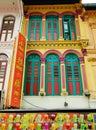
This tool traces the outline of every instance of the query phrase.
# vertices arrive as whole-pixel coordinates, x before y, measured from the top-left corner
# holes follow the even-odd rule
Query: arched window
[[[58,18],[55,16],[47,16],[46,21],[46,39],[49,40],[58,40],[59,34],[59,33],[58,30],[59,32],[58,25]]]
[[[81,73],[80,66],[80,62],[78,56],[74,54],[70,53],[71,54],[67,54],[65,58],[65,62],[66,74],[66,80],[67,90],[69,95],[82,95],[83,90],[82,85]]]
[[[32,54],[28,56],[26,60],[25,75],[25,84],[24,91],[25,95],[34,95],[32,96],[38,95],[38,93],[40,89],[40,59],[39,55],[36,54]]]
[[[6,73],[7,65],[7,61],[8,57],[6,55],[2,54],[0,54],[0,90],[2,90],[4,86],[5,77]]]
[[[65,15],[64,17],[63,15],[63,36],[65,40],[72,40],[76,39],[76,34],[75,31],[76,33],[75,27],[75,23],[74,16],[69,15]]]
[[[0,40],[3,41],[7,41],[11,39],[13,34],[14,25],[15,21],[15,17],[13,16],[8,16],[4,17],[2,26]]]
[[[56,95],[60,95],[60,63],[58,55],[54,54],[49,54],[46,58],[46,72],[45,76],[46,82],[46,95],[48,96],[52,95],[52,96]]]
[[[32,41],[33,40],[40,40],[42,31],[42,20],[41,16],[32,16],[31,18],[30,16],[29,23],[29,27],[28,36],[28,40]]]

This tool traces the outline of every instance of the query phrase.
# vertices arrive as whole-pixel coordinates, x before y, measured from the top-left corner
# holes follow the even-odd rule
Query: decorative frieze
[[[13,6],[7,6],[5,7],[0,7],[0,13],[9,13],[7,12],[11,13],[9,12],[13,13],[17,13],[18,15],[19,11],[18,7],[13,7],[15,6],[11,7]]]
[[[89,17],[92,16],[90,17],[95,16],[96,16],[96,10],[92,10],[92,12],[90,9],[88,12],[87,10],[85,14],[89,16]]]
[[[7,49],[5,48],[9,49],[12,49],[14,45],[14,41],[10,41],[8,42],[0,42],[0,49]]]
[[[36,49],[44,47],[45,48],[55,48],[53,47],[57,48],[61,48],[64,47],[62,48],[70,47],[68,48],[73,47],[73,48],[76,47],[76,48],[87,47],[89,42],[86,38],[86,40],[76,40],[75,41],[73,40],[74,41],[70,40],[65,41],[67,40],[53,41],[28,41],[27,44],[27,49],[29,49],[38,48]]]
[[[69,5],[65,4],[67,5],[51,5],[53,6],[48,5],[44,5],[38,6],[40,5],[36,5],[28,6],[30,5],[26,6],[28,5],[24,6],[25,13],[26,12],[28,13],[26,14],[31,14],[33,12],[43,12],[43,14],[44,14],[50,11],[56,11],[60,13],[67,11],[69,11],[70,13],[70,11],[74,12],[75,16],[77,13],[77,15],[81,13],[82,11],[81,4],[73,4]]]
[[[44,5],[40,5],[42,6],[36,5],[37,6],[31,5],[33,6],[24,6],[25,10],[33,10],[31,11],[38,10],[48,10],[46,9],[50,10],[54,9],[52,10],[58,10],[63,9],[61,10],[68,9],[74,9],[74,6],[76,5],[71,6],[73,5],[54,5],[52,6],[48,5],[50,6],[46,5],[48,6]]]
[[[94,21],[93,23],[89,23],[89,25],[92,29],[96,29],[96,23]]]
[[[96,58],[92,57],[90,58],[88,58],[88,62],[96,62]]]

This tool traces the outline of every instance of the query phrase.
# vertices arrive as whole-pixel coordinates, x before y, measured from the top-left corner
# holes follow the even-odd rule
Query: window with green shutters
[[[40,40],[42,31],[42,18],[39,16],[33,16],[31,17],[30,17],[29,21],[29,25],[28,36],[28,40],[31,40],[29,41],[34,40]]]
[[[60,95],[60,63],[58,55],[53,54],[49,54],[46,58],[46,65],[45,70],[46,68],[46,75],[45,73],[46,78],[45,76],[46,80],[46,95],[48,96],[53,95],[51,96]]]
[[[74,16],[69,15],[65,15],[64,17],[63,15],[63,36],[65,40],[75,40],[76,38],[76,34],[75,31],[76,33],[75,28],[75,23]]]
[[[83,91],[82,84],[81,74],[80,67],[80,62],[78,56],[74,54],[67,54],[65,58],[65,62],[66,74],[66,80],[67,90],[69,95],[82,95]]]
[[[59,32],[58,25],[58,18],[55,16],[47,16],[46,21],[46,39],[49,40],[58,40],[59,33],[58,30]]]
[[[40,59],[39,55],[35,54],[32,54],[28,56],[26,60],[25,75],[25,81],[24,94],[27,95],[34,95],[32,96],[38,95],[38,93],[40,89]]]

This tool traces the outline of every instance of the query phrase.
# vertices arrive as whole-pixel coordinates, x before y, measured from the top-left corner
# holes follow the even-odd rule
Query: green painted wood
[[[63,36],[65,40],[73,40],[71,39],[75,40],[76,38],[76,31],[75,27],[76,29],[75,25],[75,21],[73,16],[69,15],[65,15],[64,17],[63,15],[63,21],[62,19],[63,23]]]
[[[83,93],[82,80],[81,76],[80,63],[79,59],[77,55],[73,54],[69,53],[71,54],[66,55],[65,59],[65,63],[66,75],[66,83],[67,89],[66,87],[68,94],[69,92],[69,95],[82,95]],[[72,91],[68,89],[72,89],[71,88],[68,88],[68,86],[69,82],[73,82],[72,83],[73,88],[72,86],[73,91],[74,92],[70,94],[69,91]],[[77,89],[76,91],[77,87],[76,85],[77,81],[80,85],[80,93],[78,94]]]
[[[48,40],[57,40],[59,38],[59,32],[58,19],[56,16],[50,15],[51,16],[47,16],[46,21],[46,39]],[[48,35],[50,31],[50,37],[49,35],[50,39],[48,37],[48,36]],[[56,38],[57,36],[57,39]]]
[[[31,96],[31,95],[34,96],[39,94],[37,93],[35,95],[33,91],[34,85],[34,83],[38,83],[38,92],[40,91],[40,59],[39,55],[35,54],[32,54],[28,56],[26,60],[25,73],[25,79],[24,90],[24,94],[27,95],[26,92],[26,88],[29,87],[25,85],[27,84],[25,83],[30,82],[31,86],[30,84],[30,94],[27,94]]]
[[[31,33],[33,33],[34,37],[33,36],[33,40],[36,40],[38,38],[36,36],[39,31],[40,39],[42,35],[42,18],[39,16],[33,16],[29,18],[29,22],[28,35],[28,40],[31,40]]]
[[[60,90],[61,92],[60,87],[61,89],[60,85],[61,87],[60,80],[60,64],[59,57],[58,56],[54,54],[51,54],[47,56],[46,59],[46,64],[45,71],[46,75],[45,73],[46,85],[46,95],[48,96],[53,95],[51,96],[60,95]],[[48,88],[51,89],[52,91],[52,93],[50,93],[48,92]],[[56,86],[58,86],[57,89],[58,87],[57,93],[55,92],[56,88]],[[49,85],[49,88],[48,86],[48,82],[49,83],[53,85]]]

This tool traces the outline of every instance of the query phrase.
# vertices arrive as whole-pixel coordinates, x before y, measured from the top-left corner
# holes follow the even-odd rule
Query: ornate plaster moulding
[[[90,57],[89,59],[88,57],[88,62],[96,62],[96,58],[92,57]]]
[[[0,49],[5,49],[8,48],[6,49],[10,48],[9,49],[13,48],[14,44],[14,41],[10,41],[8,42],[0,42]]]
[[[63,13],[65,9],[65,11],[68,10],[72,10],[74,12],[78,12],[78,10],[80,14],[81,11],[80,11],[82,8],[81,4],[72,4],[70,5],[51,5],[53,6],[47,5],[30,5],[24,6],[24,8],[25,12],[29,13],[33,11],[42,10],[40,11],[52,10],[56,10],[61,12],[62,11]]]

